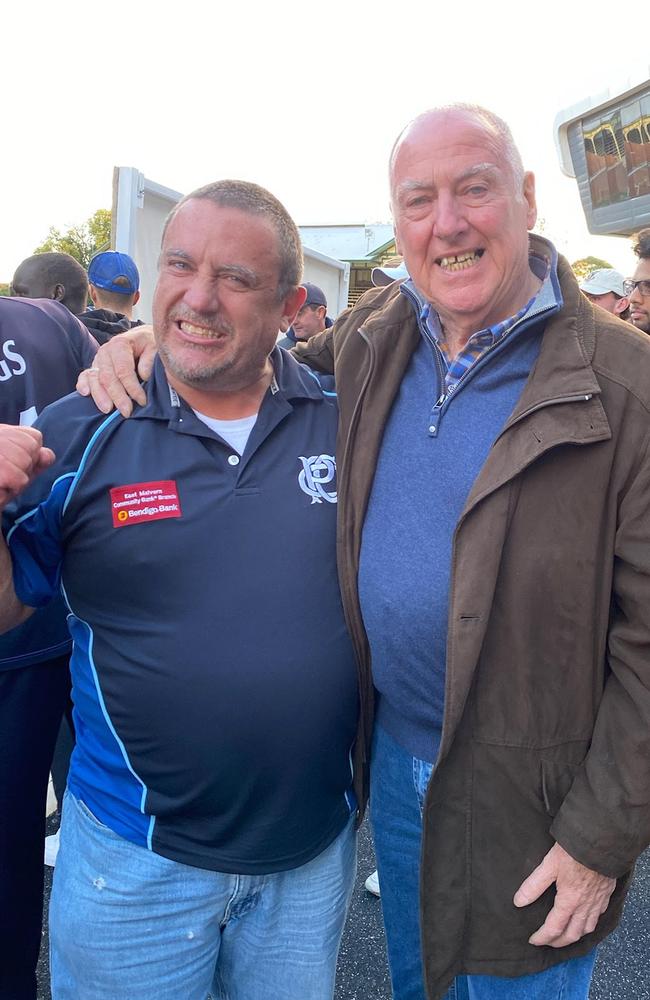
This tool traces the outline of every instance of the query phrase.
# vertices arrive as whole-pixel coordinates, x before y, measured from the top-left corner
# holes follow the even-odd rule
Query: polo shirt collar
[[[274,370],[274,376],[270,388],[271,395],[280,397],[289,402],[293,400],[304,399],[321,402],[325,397],[319,376],[305,365],[297,361],[289,352],[276,346],[270,356]],[[136,408],[133,414],[133,418],[173,419],[178,407],[177,394],[171,389],[160,357],[156,356],[152,375],[146,384],[147,402],[144,406]],[[183,407],[188,405],[181,399],[179,404]]]

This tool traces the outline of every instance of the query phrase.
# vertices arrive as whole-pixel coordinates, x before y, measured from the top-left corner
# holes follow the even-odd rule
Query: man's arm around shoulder
[[[331,327],[313,336],[308,341],[298,341],[291,352],[297,360],[307,365],[316,371],[326,374],[334,375],[334,341],[335,331],[340,318]]]

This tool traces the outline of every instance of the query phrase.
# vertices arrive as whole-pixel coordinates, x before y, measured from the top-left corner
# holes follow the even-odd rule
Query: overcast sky
[[[26,1],[3,17],[3,51],[0,78],[5,107],[0,165],[3,193],[0,220],[0,281],[9,280],[16,265],[44,239],[50,226],[78,224],[100,207],[110,207],[113,165],[134,166],[154,181],[183,192],[221,177],[245,178],[265,185],[285,203],[299,225],[389,221],[386,164],[392,141],[405,123],[428,106],[459,100],[481,102],[503,116],[511,126],[527,167],[537,174],[539,215],[546,221],[545,233],[572,259],[592,253],[606,258],[629,274],[634,260],[627,242],[588,236],[575,182],[562,176],[554,144],[553,122],[557,112],[634,74],[634,32],[645,38],[645,28],[628,22],[614,27],[612,1],[573,5],[567,0],[547,0],[545,4],[395,0],[352,4],[350,0],[211,3],[117,0],[101,5],[62,0],[56,4]]]

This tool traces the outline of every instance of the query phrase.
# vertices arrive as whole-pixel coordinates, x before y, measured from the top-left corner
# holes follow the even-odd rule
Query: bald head
[[[514,185],[516,196],[520,197],[524,175],[523,163],[509,127],[499,116],[489,110],[478,105],[457,103],[427,110],[408,123],[398,136],[391,151],[389,162],[389,179],[392,203],[394,187],[394,168],[402,147],[406,144],[419,141],[429,133],[435,132],[438,127],[454,121],[463,121],[485,131],[486,138],[494,147],[499,156],[508,164]]]
[[[88,294],[88,283],[86,271],[78,261],[70,255],[65,253],[52,252],[33,255],[25,259],[17,268],[11,283],[11,294],[15,296],[34,298],[47,298],[59,301],[69,309],[75,316],[85,311]]]

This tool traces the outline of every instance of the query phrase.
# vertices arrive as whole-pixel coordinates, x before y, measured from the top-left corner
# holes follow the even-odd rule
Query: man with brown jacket
[[[397,240],[411,280],[370,292],[331,328],[297,349],[298,356],[316,369],[336,372],[340,412],[338,561],[346,617],[362,667],[362,716],[356,763],[372,755],[372,812],[395,1000],[463,998],[478,1000],[586,1000],[597,943],[616,926],[635,860],[650,840],[650,459],[650,344],[619,321],[605,316],[581,296],[569,266],[546,240],[528,235],[536,214],[533,174],[525,172],[507,126],[484,108],[457,106],[426,113],[404,129],[391,155],[391,188]],[[373,719],[371,666],[377,705],[374,739],[369,748]]]
[[[298,350],[302,360],[324,370],[336,367],[339,402],[339,567],[349,624],[359,654],[372,670],[378,697],[373,755],[371,803],[395,997],[403,1000],[424,996],[416,943],[421,933],[428,996],[439,998],[454,977],[456,994],[474,999],[587,998],[596,943],[615,926],[635,859],[649,840],[650,649],[649,440],[650,354],[645,343],[620,323],[600,317],[580,295],[570,269],[547,242],[527,236],[535,221],[534,186],[503,123],[481,109],[458,107],[423,114],[401,134],[391,156],[391,188],[397,241],[412,279],[401,287],[371,292],[331,331]],[[421,845],[420,921],[415,917],[416,878]]]

